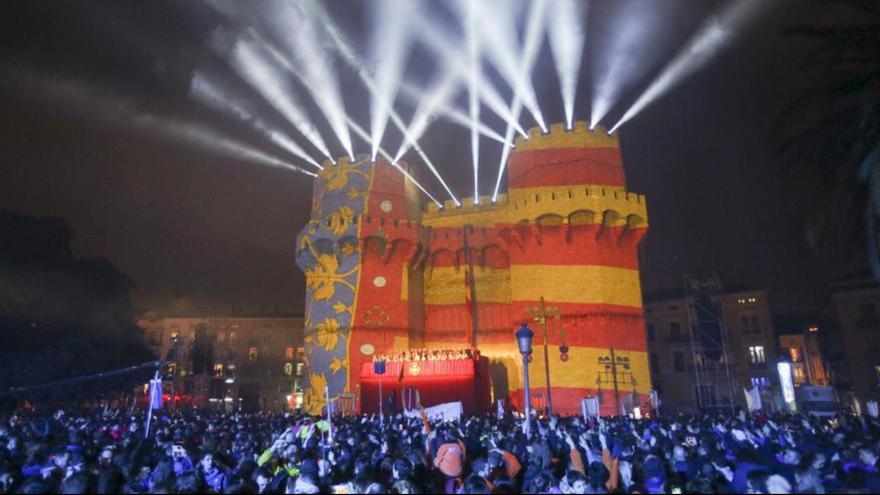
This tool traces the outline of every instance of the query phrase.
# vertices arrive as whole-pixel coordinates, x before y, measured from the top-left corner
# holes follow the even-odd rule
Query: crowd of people
[[[479,361],[480,355],[479,350],[473,348],[451,349],[438,349],[416,348],[415,349],[395,350],[387,354],[373,355],[373,362],[380,361],[390,362],[433,361],[474,359]]]
[[[37,414],[32,412],[3,417],[0,426],[0,489],[5,493],[590,493],[876,493],[880,488],[878,461],[880,426],[874,418],[850,416],[816,418],[797,415],[755,416],[676,416],[659,419],[554,417],[533,417],[525,434],[522,421],[515,414],[467,416],[459,421],[439,422],[400,415],[383,418],[364,415],[327,420],[298,414],[248,414],[189,410],[157,413],[147,436],[142,416],[114,412]]]

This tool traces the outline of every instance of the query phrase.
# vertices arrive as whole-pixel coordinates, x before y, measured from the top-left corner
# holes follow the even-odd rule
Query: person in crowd
[[[31,411],[0,415],[0,493],[568,493],[874,493],[880,489],[880,423],[876,418],[847,415],[819,418],[795,414],[679,415],[639,419],[532,416],[528,433],[517,416],[471,415],[455,420],[441,420],[404,412],[387,415],[382,423],[375,414],[333,418],[333,438],[322,419],[295,412],[280,414],[190,410],[158,411],[146,436],[143,413],[95,412],[69,409],[62,414]],[[413,349],[401,358],[444,356],[443,350]],[[449,350],[444,355],[474,357],[475,350]]]

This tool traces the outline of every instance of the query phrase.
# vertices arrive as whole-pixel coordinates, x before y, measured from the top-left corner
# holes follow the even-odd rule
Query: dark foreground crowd
[[[880,488],[878,461],[880,426],[873,418],[847,416],[819,419],[795,415],[738,417],[683,416],[637,420],[626,418],[585,421],[577,417],[533,419],[528,436],[516,417],[472,416],[459,422],[436,422],[399,415],[381,421],[375,415],[333,419],[332,426],[318,417],[193,411],[155,414],[149,438],[145,440],[144,417],[105,412],[90,414],[59,411],[51,415],[21,414],[3,417],[0,426],[0,489],[5,493],[577,493],[877,493]]]

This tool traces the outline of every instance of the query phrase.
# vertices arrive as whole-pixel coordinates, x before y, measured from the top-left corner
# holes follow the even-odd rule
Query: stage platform
[[[386,373],[380,376],[375,374],[372,362],[362,363],[361,372],[360,404],[362,413],[378,413],[379,383],[381,379],[383,397],[387,399],[393,390],[396,401],[396,410],[401,410],[408,389],[418,390],[423,406],[430,406],[447,402],[461,401],[465,414],[477,414],[487,411],[490,405],[490,388],[488,372],[488,359],[482,356],[479,360],[465,359],[426,361],[386,361]]]

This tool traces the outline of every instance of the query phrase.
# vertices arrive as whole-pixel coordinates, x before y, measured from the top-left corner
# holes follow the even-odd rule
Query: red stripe
[[[514,153],[510,158],[508,168],[510,174],[509,189],[587,184],[625,187],[625,178],[622,166],[619,148],[570,148],[564,149],[533,150]]]

